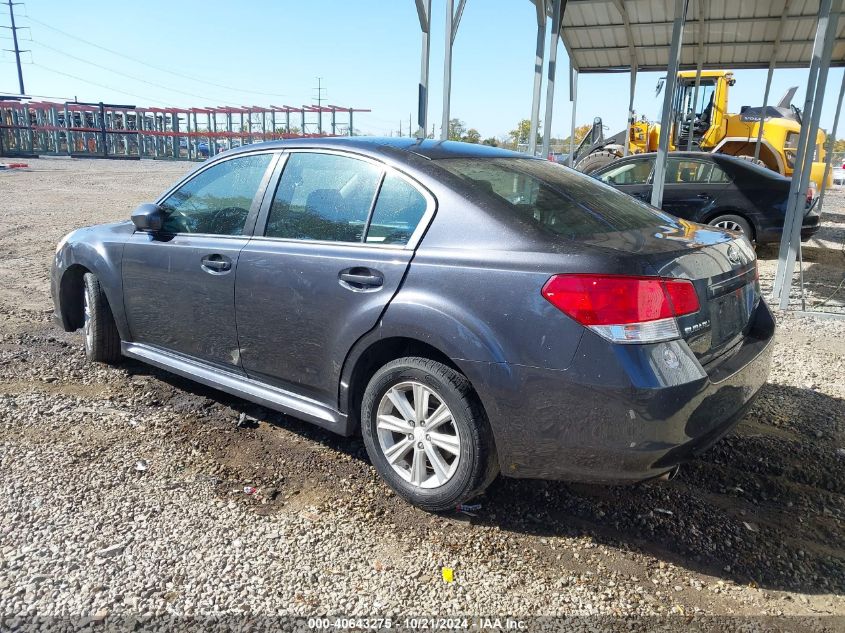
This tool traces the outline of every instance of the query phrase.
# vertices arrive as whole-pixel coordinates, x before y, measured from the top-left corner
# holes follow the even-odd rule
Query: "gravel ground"
[[[707,623],[710,616],[788,616],[755,630],[841,630],[845,623],[845,322],[780,314],[773,373],[752,410],[732,434],[685,468],[675,480],[620,488],[497,479],[472,514],[429,515],[397,500],[376,476],[359,439],[336,437],[298,421],[132,361],[115,368],[85,363],[80,335],[63,333],[49,322],[48,268],[55,244],[64,233],[79,226],[125,218],[137,203],[151,199],[191,166],[181,163],[49,160],[30,160],[31,170],[0,174],[0,609],[0,629],[31,626],[35,617],[85,617],[84,624],[130,617],[155,628],[171,617],[248,614],[255,618],[314,615],[377,616],[487,614],[506,616],[584,616],[583,626],[596,626],[600,617],[654,616],[678,623]],[[845,195],[830,195],[827,209],[841,221],[845,212]],[[761,274],[765,285],[773,272],[772,255],[762,251]],[[630,630],[650,630],[659,620],[629,620]],[[443,582],[443,567],[454,569],[454,583]],[[833,267],[839,255],[817,255]]]

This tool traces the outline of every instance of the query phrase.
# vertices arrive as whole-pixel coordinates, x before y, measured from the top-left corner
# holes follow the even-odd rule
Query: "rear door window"
[[[699,160],[687,159],[669,158],[667,162],[666,178],[665,183],[670,184],[710,183],[711,174],[714,164]]]
[[[345,242],[362,242],[368,216],[373,204],[382,173],[381,168],[369,162],[348,156],[313,152],[293,152],[289,156],[278,184],[270,210],[265,235],[271,237],[306,240]]]
[[[709,183],[730,183],[731,179],[724,170],[719,167],[714,165],[711,173]]]

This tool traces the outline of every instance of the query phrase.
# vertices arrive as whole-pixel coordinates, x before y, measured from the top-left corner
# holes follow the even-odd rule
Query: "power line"
[[[114,73],[157,88],[201,99],[208,102],[217,101],[206,96],[184,91],[128,74],[124,71],[111,68],[71,54],[43,43],[39,41],[33,40],[34,44],[55,52],[65,57]]]
[[[176,107],[171,104],[160,100],[114,88],[110,86],[91,81],[87,79],[68,73],[62,72],[34,62],[33,65],[52,73],[60,75],[95,86],[123,94],[137,98],[152,103],[157,103],[169,107]]]
[[[247,93],[272,97],[285,97],[289,95],[251,90],[213,82],[154,65],[142,60],[108,48],[62,30],[30,16],[26,16],[29,20],[49,29],[68,37],[84,43],[91,46],[156,70],[162,72],[178,77],[224,89],[229,91]]]

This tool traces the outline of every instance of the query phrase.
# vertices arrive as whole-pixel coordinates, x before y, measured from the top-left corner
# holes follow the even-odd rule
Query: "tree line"
[[[477,129],[467,126],[462,119],[454,118],[449,121],[448,139],[451,140],[514,149],[518,149],[527,145],[530,138],[531,123],[529,119],[523,119],[519,121],[514,129],[510,131],[506,137],[488,137],[483,139]],[[592,127],[589,123],[575,127],[575,144],[579,143],[590,131]],[[568,151],[570,136],[563,138],[551,137],[550,146],[562,146]],[[543,142],[539,132],[536,137],[538,147]]]

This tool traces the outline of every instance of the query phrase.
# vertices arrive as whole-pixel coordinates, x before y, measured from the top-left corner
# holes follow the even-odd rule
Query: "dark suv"
[[[499,471],[508,476],[620,482],[661,476],[726,433],[743,413],[767,378],[775,323],[759,292],[754,251],[747,239],[711,227],[684,223],[591,178],[555,164],[498,149],[449,142],[352,138],[277,142],[243,147],[204,163],[154,203],[140,206],[129,221],[80,229],[63,238],[57,249],[51,280],[56,312],[65,330],[84,329],[87,358],[108,363],[132,357],[347,435],[361,431],[373,464],[391,487],[409,501],[431,510],[449,509],[481,492]]]

